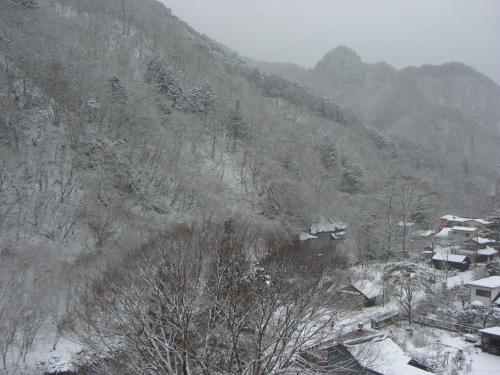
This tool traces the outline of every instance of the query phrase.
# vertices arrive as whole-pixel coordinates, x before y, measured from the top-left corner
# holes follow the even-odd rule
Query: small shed
[[[467,239],[467,240],[463,242],[463,246],[468,249],[474,250],[477,249],[483,249],[487,247],[488,246],[494,246],[498,242],[492,239],[480,237],[475,237],[473,238]]]
[[[490,262],[497,258],[499,252],[495,249],[490,247],[486,247],[485,249],[481,249],[477,251],[477,261],[487,263],[485,262]]]
[[[437,269],[456,269],[462,271],[466,271],[470,266],[470,260],[468,256],[455,254],[443,253],[436,253],[432,258],[432,262],[433,266]]]
[[[470,238],[477,237],[478,232],[478,228],[472,227],[457,226],[453,226],[451,229],[451,234],[453,239],[457,241],[465,241]]]
[[[492,327],[479,330],[481,337],[481,350],[494,355],[500,355],[500,327]]]
[[[483,219],[471,219],[464,224],[466,225],[475,227],[481,230],[485,230],[495,223],[494,222]]]
[[[361,304],[365,306],[372,306],[377,304],[382,301],[383,297],[383,287],[378,283],[373,281],[364,280],[360,281],[356,281],[351,284],[338,290],[342,293],[352,295],[355,300]]]
[[[467,285],[470,289],[470,303],[480,302],[483,306],[488,307],[491,305],[496,303],[497,299],[500,295],[500,276],[491,276],[489,277],[473,281],[467,283]]]
[[[371,322],[371,328],[374,329],[381,329],[385,327],[386,325],[391,324],[395,322],[399,319],[400,315],[398,311],[392,311],[385,313],[377,316],[371,319],[370,324]]]
[[[469,218],[466,218],[453,215],[445,215],[440,218],[440,224],[442,228],[448,227],[450,228],[454,226],[458,226],[463,225],[473,219]]]

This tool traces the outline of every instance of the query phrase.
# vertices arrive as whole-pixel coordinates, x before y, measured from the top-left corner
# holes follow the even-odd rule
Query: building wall
[[[479,301],[484,304],[485,307],[489,307],[493,300],[499,295],[500,291],[500,287],[493,289],[484,288],[480,287],[472,286],[471,289],[470,302]],[[489,290],[491,292],[489,297],[478,296],[476,293],[477,290],[484,291],[488,292]]]
[[[477,228],[482,231],[488,228],[484,225],[477,222],[473,220],[471,220],[466,222],[461,226],[473,227]]]

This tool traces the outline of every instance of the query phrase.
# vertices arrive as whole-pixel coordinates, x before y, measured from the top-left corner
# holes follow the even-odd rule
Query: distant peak
[[[363,79],[364,75],[364,64],[358,54],[348,47],[341,45],[329,51],[316,65],[315,70],[324,72],[336,79],[339,79],[349,81]]]
[[[331,50],[323,57],[322,61],[328,60],[337,62],[341,62],[362,63],[360,56],[353,50],[346,46],[341,45]]]

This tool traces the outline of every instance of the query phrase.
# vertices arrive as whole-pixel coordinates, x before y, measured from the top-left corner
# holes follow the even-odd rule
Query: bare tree
[[[392,264],[389,264],[384,267],[384,287],[388,287],[397,298],[400,307],[406,316],[410,325],[412,324],[417,293],[428,289],[433,282],[434,276],[418,265],[411,263],[396,263]]]
[[[58,181],[60,193],[60,203],[64,203],[65,199],[70,197],[71,193],[73,189],[73,179],[74,175],[75,159],[71,152],[72,151],[67,151],[61,148],[59,152],[58,173]]]
[[[291,367],[300,351],[312,342],[322,339],[342,307],[328,297],[321,273],[295,278],[281,258],[270,256],[258,266],[251,259],[250,253],[258,251],[259,237],[256,232],[237,222],[216,223],[209,221],[202,224],[177,228],[129,254],[124,264],[90,285],[79,309],[79,332],[88,346],[119,366],[119,371],[162,373],[207,374],[219,373],[264,374],[279,372]]]

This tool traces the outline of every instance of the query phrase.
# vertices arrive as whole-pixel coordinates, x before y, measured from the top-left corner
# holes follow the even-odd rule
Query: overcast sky
[[[179,17],[187,22],[198,31],[234,49],[243,55],[265,61],[293,62],[306,67],[312,66],[329,50],[339,45],[345,45],[355,50],[365,62],[385,61],[397,67],[428,63],[437,64],[449,61],[461,61],[474,67],[500,83],[500,0],[161,0]]]

